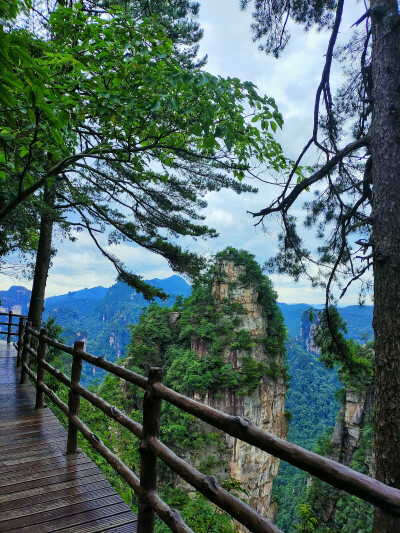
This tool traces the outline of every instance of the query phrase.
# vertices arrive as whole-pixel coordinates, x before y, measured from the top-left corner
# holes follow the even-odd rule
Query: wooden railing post
[[[25,326],[24,318],[22,315],[19,319],[18,332],[18,338],[17,347],[18,345],[17,354],[17,358],[16,365],[18,368],[21,364],[21,359],[23,347],[23,341]]]
[[[143,407],[143,435],[140,447],[141,464],[140,469],[140,485],[145,495],[150,495],[157,492],[157,457],[151,450],[147,443],[150,438],[154,437],[158,438],[160,425],[161,406],[162,400],[156,396],[153,387],[154,384],[163,382],[163,370],[160,368],[151,368],[149,372],[147,385]],[[146,500],[148,498],[139,498],[137,530],[137,533],[154,533],[155,512]]]
[[[29,365],[29,350],[31,342],[31,334],[28,330],[28,328],[31,328],[32,324],[29,320],[25,326],[25,330],[24,334],[22,354],[21,365],[21,378],[20,383],[24,385],[27,381],[27,374],[24,367]]]
[[[71,383],[69,393],[68,410],[69,408],[69,424],[67,444],[67,454],[76,454],[78,445],[78,430],[71,420],[71,416],[79,416],[80,396],[75,387],[80,385],[80,380],[82,369],[82,359],[77,352],[85,349],[85,341],[75,341],[73,359],[71,373]]]
[[[37,371],[37,380],[36,397],[36,401],[35,408],[44,408],[45,405],[44,400],[44,392],[39,385],[44,384],[45,376],[45,369],[42,363],[46,361],[46,356],[47,346],[44,340],[44,337],[47,336],[47,329],[43,328],[40,331],[39,344],[37,352],[37,362],[38,366]]]
[[[9,313],[8,325],[7,336],[7,344],[10,344],[11,340],[12,324],[12,318],[13,314],[11,310]]]

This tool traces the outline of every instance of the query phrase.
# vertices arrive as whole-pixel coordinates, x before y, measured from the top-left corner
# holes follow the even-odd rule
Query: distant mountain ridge
[[[62,295],[50,297],[45,300],[45,319],[50,314],[56,314],[59,309],[67,308],[77,312],[81,316],[88,316],[95,308],[98,303],[107,293],[110,289],[100,286],[88,289],[87,288]]]
[[[31,291],[22,286],[13,286],[6,290],[0,291],[0,306],[8,312],[11,310],[15,313],[22,314],[26,315],[28,313],[31,293]]]
[[[127,312],[128,324],[138,316],[137,311],[148,305],[143,296],[124,284],[119,282],[108,288],[100,286],[75,291],[71,291],[66,294],[46,298],[44,318],[54,314],[64,327],[68,327],[68,320],[76,321],[83,317],[88,317],[94,314],[101,318],[101,322],[105,322],[113,318],[118,308],[120,316],[123,306]],[[361,341],[366,334],[373,339],[372,321],[373,307],[355,305],[341,308],[340,312],[347,324],[348,330],[347,337]],[[303,303],[295,304],[277,303],[284,317],[286,326],[290,337],[295,338],[300,334],[302,316],[310,307],[321,308],[321,306]],[[170,306],[178,295],[189,297],[191,290],[190,285],[180,276],[174,275],[168,278],[162,279],[155,278],[147,281],[152,285],[163,290],[172,296],[164,303]],[[23,315],[27,313],[29,308],[30,290],[20,286],[12,286],[6,291],[0,291],[1,306],[8,310],[15,305],[21,305]],[[134,307],[136,312],[128,311],[126,307]]]
[[[64,305],[66,301],[75,301],[83,299],[95,299],[97,300],[101,298],[106,294],[109,289],[102,286],[98,286],[91,288],[86,288],[81,290],[75,291],[70,291],[66,294],[46,298],[46,303],[52,305]]]
[[[358,342],[365,342],[364,337],[367,336],[371,341],[374,337],[372,325],[373,311],[373,306],[366,306],[353,305],[339,308],[340,313],[347,325],[347,331],[346,338],[352,338]],[[312,308],[317,310],[324,307],[321,305],[312,305],[303,303],[297,304],[277,303],[284,317],[289,336],[294,339],[300,335],[303,313]]]

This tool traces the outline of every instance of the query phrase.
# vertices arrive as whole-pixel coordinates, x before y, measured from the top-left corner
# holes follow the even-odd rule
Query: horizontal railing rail
[[[113,468],[120,474],[139,497],[138,533],[152,533],[155,513],[175,532],[187,532],[192,531],[183,521],[178,512],[170,508],[157,494],[157,458],[163,461],[167,466],[208,499],[254,533],[269,532],[277,533],[281,530],[242,501],[224,489],[213,476],[204,475],[177,455],[159,440],[159,431],[161,403],[165,401],[228,434],[292,464],[334,486],[399,516],[400,512],[400,491],[338,463],[283,440],[259,428],[250,421],[239,416],[229,415],[182,395],[162,384],[162,369],[151,368],[148,378],[108,361],[103,357],[97,357],[86,352],[84,342],[76,341],[73,347],[67,346],[49,337],[44,329],[37,333],[28,323],[22,331],[24,336],[19,339],[18,346],[22,351],[21,383],[25,383],[28,376],[35,382],[37,388],[36,407],[44,407],[44,393],[69,419],[67,453],[76,453],[78,431]],[[143,426],[80,384],[82,361],[103,369],[145,390],[143,406]],[[81,396],[106,415],[127,429],[141,441],[140,450],[141,459],[140,478],[135,474],[93,433],[79,417],[79,406]],[[72,356],[71,378],[46,362],[46,352],[48,345]],[[45,383],[45,372],[49,372],[54,378],[69,388],[68,406]],[[30,355],[37,360],[37,376],[29,366]],[[31,344],[32,337],[37,339],[35,349]]]
[[[15,335],[18,339],[17,343],[18,342],[22,341],[24,323],[27,316],[19,314],[15,314],[11,311],[7,312],[0,312],[0,316],[7,316],[8,318],[7,322],[0,322],[0,326],[8,326],[6,331],[2,331],[0,327],[0,335],[7,335],[7,344],[11,344],[11,337]],[[13,322],[14,317],[18,319],[18,323]],[[20,350],[19,352],[18,365],[20,362]],[[17,330],[13,332],[13,328],[17,328]]]

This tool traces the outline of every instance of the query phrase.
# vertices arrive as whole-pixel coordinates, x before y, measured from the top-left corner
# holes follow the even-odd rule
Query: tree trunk
[[[52,243],[53,215],[52,211],[54,206],[54,191],[46,186],[44,190],[44,194],[43,198],[46,208],[41,218],[40,233],[33,281],[28,320],[32,322],[32,327],[38,331],[41,326],[41,322],[44,305],[45,290],[50,263],[52,251],[51,245]]]
[[[377,479],[389,485],[400,489],[400,31],[400,18],[396,0],[371,0],[372,16],[372,74],[373,78],[372,101],[371,149],[373,181],[373,231],[372,238],[374,258],[374,316],[373,323],[375,335],[375,386],[376,394],[375,417],[375,437],[376,475]],[[376,533],[392,533],[400,530],[400,520],[380,510],[375,510],[373,530]]]

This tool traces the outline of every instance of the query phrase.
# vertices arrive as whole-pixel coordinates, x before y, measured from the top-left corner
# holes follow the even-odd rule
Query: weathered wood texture
[[[149,387],[162,399],[206,422],[228,434],[276,456],[348,493],[353,494],[400,517],[400,491],[355,471],[341,464],[313,453],[279,438],[258,428],[249,421],[237,416],[231,416],[188,398],[166,387],[160,383],[154,383]],[[76,384],[74,389],[108,416],[116,420],[141,439],[143,435],[141,426],[100,398]],[[79,357],[93,365],[102,368],[115,375],[146,390],[149,386],[148,379],[127,369],[107,361],[102,357],[96,357],[79,349]],[[204,489],[202,478],[197,478],[194,486],[215,503],[235,517],[239,507],[243,507],[240,502],[235,502],[233,506],[225,500],[225,495],[215,493],[212,500],[209,496],[209,488]],[[154,446],[156,440],[152,438],[148,440],[148,445],[157,456],[167,462],[169,466],[187,480],[186,475],[194,480],[191,465],[186,465],[184,475],[175,459],[171,458],[171,464],[162,457],[160,446]],[[140,495],[136,480],[124,476],[126,466],[122,464],[115,468],[139,495],[144,500],[148,499],[144,490]],[[71,355],[76,356],[75,349],[64,345],[45,336],[46,343]],[[67,377],[60,374],[46,363],[46,369],[70,387],[71,382]],[[100,450],[92,440],[90,430],[88,430],[89,441],[109,463],[109,450]],[[57,398],[50,397],[68,417],[68,407]],[[27,334],[38,338],[40,334],[27,325]],[[250,520],[249,524],[254,524],[248,509],[241,509],[241,514],[245,514]],[[248,522],[238,519],[244,526],[249,527]],[[251,531],[259,531],[254,526],[250,525]],[[35,376],[28,372],[31,378],[35,381]],[[272,530],[273,526],[271,523],[268,527]],[[161,514],[155,509],[161,518]],[[219,496],[223,496],[222,501]]]
[[[153,452],[149,446],[149,439],[153,437],[158,438],[160,426],[161,406],[161,400],[155,397],[152,387],[155,383],[163,383],[163,373],[161,368],[151,368],[149,374],[147,390],[144,398],[143,411],[143,422],[142,439],[140,447],[141,462],[140,473],[140,479],[142,488],[147,495],[157,492],[157,457]],[[140,499],[138,509],[138,533],[146,533],[146,528],[149,524],[153,532],[155,521],[155,513],[150,503]]]
[[[0,532],[31,532],[39,533],[48,531],[91,532],[136,532],[136,517],[95,466],[82,451],[74,455],[66,456],[67,432],[49,409],[35,409],[35,389],[29,384],[20,385],[16,361],[17,352],[14,348],[0,341]]]
[[[161,398],[230,435],[259,448],[319,478],[333,486],[355,495],[400,517],[400,490],[388,486],[372,478],[351,469],[335,461],[329,459],[290,443],[260,429],[250,421],[237,416],[228,415],[209,406],[202,404],[180,394],[158,383],[152,386]]]

